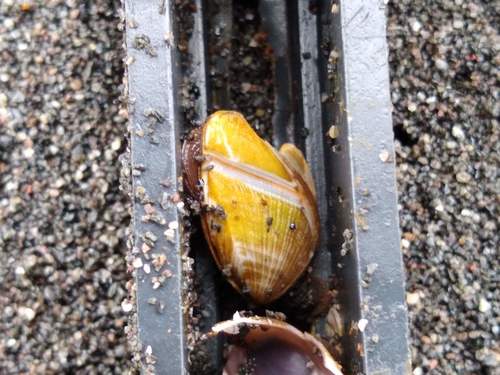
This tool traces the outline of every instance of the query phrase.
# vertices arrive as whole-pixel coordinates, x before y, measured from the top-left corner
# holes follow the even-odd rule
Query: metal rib
[[[164,36],[174,34],[172,1],[165,0],[163,9],[153,6],[149,0],[125,0],[126,26],[126,46],[129,65],[127,69],[129,108],[129,125],[131,133],[131,159],[132,167],[141,165],[142,173],[133,175],[133,190],[135,194],[142,189],[151,200],[157,212],[166,222],[179,222],[177,208],[173,204],[164,209],[157,204],[164,194],[172,194],[177,192],[179,128],[176,98],[175,48],[165,43]],[[173,242],[168,241],[164,234],[167,226],[150,222],[144,222],[145,208],[137,198],[133,204],[132,231],[134,248],[133,257],[142,259],[143,264],[152,264],[140,250],[145,237],[153,238],[150,234],[157,238],[148,254],[164,254],[169,262],[158,274],[152,265],[148,274],[143,267],[136,270],[137,319],[139,340],[145,365],[153,366],[157,373],[162,373],[185,374],[185,344],[183,328],[182,293],[181,239],[177,230]],[[154,289],[154,278],[167,269],[172,275],[158,289]],[[154,299],[165,306],[160,314],[156,305],[148,303]]]

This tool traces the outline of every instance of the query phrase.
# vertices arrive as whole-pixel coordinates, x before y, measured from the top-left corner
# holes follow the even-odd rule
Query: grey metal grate
[[[385,32],[384,2],[342,1],[289,2],[261,0],[258,7],[263,28],[274,51],[274,87],[276,96],[273,119],[273,144],[292,141],[302,148],[313,169],[317,189],[322,228],[321,244],[312,264],[312,274],[318,278],[334,282],[338,295],[337,300],[347,330],[341,342],[343,355],[342,362],[347,371],[371,374],[405,374],[409,368],[406,307],[404,303],[404,278],[401,258],[396,197],[393,140]],[[212,43],[207,34],[207,16],[224,25],[221,43],[231,43],[233,2],[226,0],[205,3],[201,0],[192,0],[191,29],[187,52],[190,56],[188,65],[181,68],[177,43],[178,29],[174,22],[179,7],[172,1],[125,0],[128,93],[129,101],[132,167],[140,166],[141,171],[132,175],[135,195],[132,229],[137,253],[132,255],[148,262],[141,249],[146,233],[152,233],[157,239],[149,253],[164,254],[169,262],[162,270],[171,273],[159,288],[153,289],[157,271],[145,272],[141,266],[136,275],[138,331],[143,353],[151,346],[157,374],[181,374],[187,371],[187,354],[183,308],[182,228],[174,230],[174,238],[170,242],[164,234],[170,223],[181,219],[176,205],[158,205],[165,195],[172,196],[177,192],[180,173],[179,150],[185,125],[179,112],[183,78],[196,83],[198,92],[193,107],[195,122],[201,122],[212,107],[228,105],[231,93],[227,86],[212,86],[207,58]],[[217,286],[217,273],[209,256],[197,251],[193,269],[203,281],[198,302],[206,306],[205,327],[220,319],[220,291]],[[165,223],[144,222],[145,200],[137,197],[137,188],[157,203],[153,206]],[[207,351],[214,366],[220,363],[220,350],[217,342]],[[215,58],[219,72],[229,70],[229,58]],[[166,306],[160,314],[151,303],[152,297]],[[341,256],[342,244],[348,241],[349,252]],[[320,320],[316,327],[322,335],[324,322]],[[327,136],[331,126],[335,126],[334,138]]]

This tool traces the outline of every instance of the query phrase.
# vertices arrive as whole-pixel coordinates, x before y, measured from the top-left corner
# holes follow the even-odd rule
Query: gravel
[[[130,357],[124,333],[127,318],[121,303],[126,298],[125,229],[128,224],[128,201],[118,188],[119,168],[118,157],[125,147],[126,114],[119,106],[119,97],[122,91],[122,33],[117,29],[119,2],[99,1],[90,2],[50,0],[42,3],[1,0],[0,5],[0,246],[0,333],[0,373],[57,373],[82,371],[86,373],[122,373],[128,371]]]
[[[119,1],[50,0],[46,2],[3,0],[0,4],[0,249],[0,333],[0,373],[46,372],[125,373],[131,366],[131,354],[124,331],[128,312],[134,308],[126,299],[125,229],[128,223],[129,200],[119,190],[119,155],[125,149],[126,113],[120,106],[123,70],[122,34],[118,27]],[[402,245],[407,271],[407,299],[411,320],[413,373],[496,373],[500,355],[497,342],[499,332],[498,233],[499,160],[498,105],[498,7],[495,2],[403,0],[389,3],[389,43],[401,213]],[[241,85],[244,92],[252,85]]]
[[[498,99],[498,66],[500,62],[498,51],[498,3],[474,1],[406,1],[391,2],[389,9],[389,34],[394,122],[397,139],[397,158],[402,245],[407,272],[407,301],[410,313],[413,371],[415,375],[429,372],[447,374],[497,373],[500,359],[498,344],[499,322],[498,245],[499,147],[498,117],[500,110]]]

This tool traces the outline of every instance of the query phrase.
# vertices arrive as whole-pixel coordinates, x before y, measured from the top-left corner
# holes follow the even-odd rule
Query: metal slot
[[[292,141],[305,152],[315,178],[322,229],[321,241],[308,276],[336,290],[333,302],[339,309],[343,330],[340,340],[332,340],[325,329],[326,312],[313,322],[298,316],[291,318],[302,329],[311,327],[330,342],[347,373],[386,374],[404,374],[409,368],[404,281],[399,243],[395,181],[393,138],[390,108],[384,5],[380,2],[367,3],[361,0],[340,1],[290,2],[263,0],[242,2],[256,11],[247,21],[259,23],[273,52],[273,70],[268,79],[272,83],[273,102],[268,139],[276,146]],[[161,271],[168,275],[160,287],[154,288],[157,272],[140,266],[136,271],[138,336],[144,361],[151,350],[154,360],[149,364],[160,374],[219,373],[222,362],[222,342],[199,343],[199,336],[217,321],[228,318],[237,309],[264,310],[249,303],[230,288],[217,270],[194,220],[186,224],[195,228],[190,236],[182,237],[183,227],[164,236],[169,223],[182,223],[182,215],[176,202],[160,205],[165,196],[174,196],[179,189],[180,164],[179,153],[183,135],[193,126],[202,122],[209,113],[218,108],[239,109],[231,83],[240,78],[232,54],[237,46],[238,20],[234,17],[243,4],[232,0],[178,2],[161,0],[157,6],[146,0],[125,0],[128,95],[129,101],[132,167],[141,165],[141,172],[132,175],[134,195],[132,232],[135,251],[131,256],[147,263],[152,253],[165,255],[169,262]],[[137,196],[137,188],[154,201],[153,205],[164,221],[157,222],[145,221],[145,199]],[[157,237],[146,256],[141,251],[147,231]],[[152,297],[166,306],[160,314],[151,302]],[[286,303],[278,302],[271,309],[287,309]],[[202,356],[193,355],[193,346]]]

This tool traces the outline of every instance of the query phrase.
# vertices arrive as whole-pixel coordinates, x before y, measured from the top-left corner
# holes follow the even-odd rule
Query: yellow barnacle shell
[[[202,129],[201,138],[201,152],[203,156],[199,171],[202,184],[202,196],[207,208],[202,215],[203,229],[216,262],[233,286],[241,292],[249,295],[256,303],[266,304],[280,297],[299,277],[306,268],[314,252],[319,236],[319,222],[312,177],[302,154],[296,147],[290,144],[283,145],[279,153],[257,135],[240,113],[229,111],[219,111],[208,118]]]

